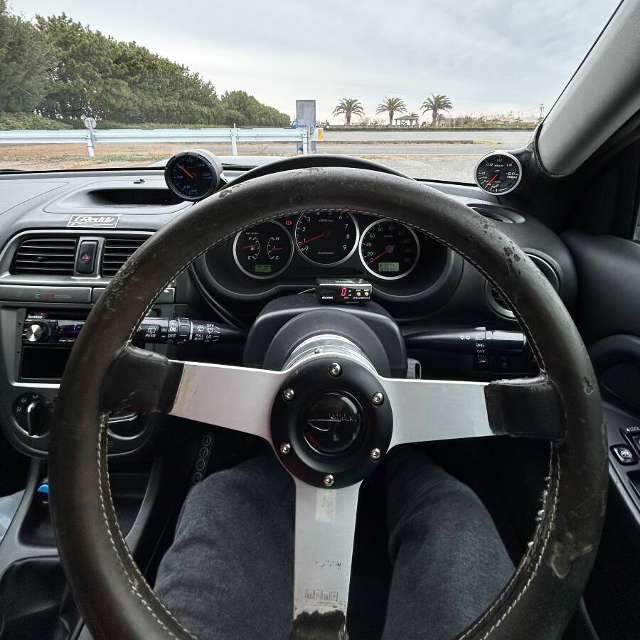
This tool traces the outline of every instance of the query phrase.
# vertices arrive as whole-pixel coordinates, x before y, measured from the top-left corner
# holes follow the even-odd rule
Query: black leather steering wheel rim
[[[364,169],[390,174],[413,181],[411,177],[385,165],[358,157],[333,154],[309,154],[298,156],[288,157],[256,167],[244,173],[223,185],[222,190],[256,178],[291,170],[328,167],[338,167]]]
[[[337,208],[395,218],[419,229],[461,254],[487,277],[507,298],[536,349],[541,367],[555,384],[566,410],[566,435],[561,443],[551,444],[549,472],[536,530],[528,550],[514,576],[501,595],[459,640],[512,639],[532,640],[559,637],[578,602],[592,567],[604,518],[607,486],[607,457],[602,408],[594,373],[584,346],[570,316],[552,287],[524,253],[489,221],[448,196],[421,184],[382,173],[350,168],[314,168],[279,173],[230,186],[190,209],[156,234],[124,265],[94,308],[72,352],[59,393],[50,452],[51,509],[61,557],[76,602],[96,640],[149,640],[194,638],[158,600],[133,561],[119,529],[110,496],[106,462],[106,414],[99,408],[100,387],[109,367],[159,292],[192,260],[218,242],[259,221],[315,208]]]

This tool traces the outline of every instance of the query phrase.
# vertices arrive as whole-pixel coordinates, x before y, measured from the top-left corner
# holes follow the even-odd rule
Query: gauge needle
[[[274,247],[276,248],[271,248],[270,251],[272,252],[279,251],[283,250],[283,247]]]
[[[179,169],[189,177],[189,178],[194,179],[195,179],[195,176],[191,173],[183,166],[178,164]]]
[[[256,247],[259,247],[259,243],[255,243],[257,244],[246,245],[242,247],[243,250],[247,250],[252,249]]]
[[[487,186],[491,185],[496,178],[498,177],[500,172],[499,171],[495,173],[491,179],[487,182]]]
[[[367,264],[370,264],[374,262],[380,258],[388,253],[388,251],[386,248],[385,250],[367,262]]]
[[[324,237],[325,234],[323,233],[314,237],[299,243],[299,245],[300,247],[305,245],[311,242]]]

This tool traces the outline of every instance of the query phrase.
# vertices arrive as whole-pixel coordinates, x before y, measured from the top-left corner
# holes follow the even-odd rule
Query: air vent
[[[77,242],[77,238],[65,237],[41,237],[24,240],[19,246],[14,257],[13,273],[24,275],[40,275],[69,276],[73,275]]]
[[[513,224],[513,220],[510,219],[505,216],[490,209],[478,208],[474,208],[477,212],[481,214],[483,217],[488,218],[494,221],[502,223]]]
[[[501,294],[492,286],[487,281],[486,285],[487,297],[487,302],[490,308],[496,313],[504,318],[515,319],[515,316]],[[542,258],[533,254],[526,254],[542,272],[557,292],[560,292],[560,281],[555,268]]]
[[[503,310],[507,312],[512,313],[509,307],[505,301],[503,297],[496,288],[490,286],[490,294],[492,297],[494,303]]]
[[[114,276],[127,260],[147,239],[147,237],[125,238],[112,238],[110,237],[105,239],[102,253],[101,274],[104,277],[110,277]]]
[[[511,224],[519,224],[525,221],[525,218],[520,214],[510,209],[494,205],[470,204],[469,206],[484,217],[500,223]]]

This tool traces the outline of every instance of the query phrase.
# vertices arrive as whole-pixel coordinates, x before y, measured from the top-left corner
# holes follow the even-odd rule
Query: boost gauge
[[[185,200],[196,201],[203,199],[215,192],[219,184],[222,171],[222,165],[216,156],[207,150],[189,150],[175,155],[168,162],[165,169],[165,180],[169,188],[181,198]]]
[[[240,232],[236,236],[233,249],[236,263],[243,272],[251,277],[264,279],[273,277],[285,269],[288,265],[292,256],[292,242],[289,234],[283,225],[275,221],[268,221]]]
[[[495,195],[504,195],[511,192],[516,189],[521,180],[522,174],[522,168],[518,159],[509,153],[505,152],[492,152],[482,158],[476,166],[475,171],[475,179],[478,186],[486,192]]]

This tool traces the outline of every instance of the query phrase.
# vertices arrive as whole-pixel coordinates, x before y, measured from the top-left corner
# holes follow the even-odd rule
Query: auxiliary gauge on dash
[[[474,175],[477,185],[486,192],[493,195],[504,195],[510,193],[516,189],[520,183],[522,176],[522,167],[519,160],[513,155],[507,152],[491,152],[480,160],[476,166]]]
[[[167,163],[165,170],[165,179],[169,188],[182,199],[192,201],[199,201],[213,194],[218,188],[222,171],[222,164],[214,154],[206,150],[200,149],[196,150],[188,150],[174,155]]]

